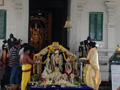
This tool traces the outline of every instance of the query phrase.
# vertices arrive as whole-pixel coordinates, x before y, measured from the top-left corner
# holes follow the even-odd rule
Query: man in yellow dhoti
[[[24,47],[24,52],[20,57],[20,62],[22,65],[22,79],[21,86],[21,90],[27,90],[27,84],[30,80],[31,72],[31,66],[32,68],[31,64],[34,64],[36,60],[31,60],[29,56],[30,51],[30,47],[29,46],[25,46],[27,47]]]
[[[94,89],[94,90],[98,90],[99,88],[99,86],[101,82],[101,78],[99,65],[98,58],[98,54],[97,50],[95,46],[95,42],[90,42],[88,45],[89,52],[88,53],[88,57],[87,55],[88,62],[86,62],[86,64],[84,68],[84,72],[83,70],[84,74],[84,83],[88,85],[86,86],[88,86]]]

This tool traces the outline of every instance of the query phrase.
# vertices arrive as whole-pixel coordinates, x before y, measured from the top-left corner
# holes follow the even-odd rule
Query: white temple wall
[[[70,18],[72,26],[68,32],[68,45],[73,53],[75,53],[77,50],[78,52],[79,42],[86,39],[89,34],[89,12],[103,12],[104,16],[103,17],[103,41],[99,42],[98,43],[102,45],[102,49],[107,49],[109,44],[111,44],[112,43],[107,43],[108,37],[108,32],[107,27],[108,17],[107,8],[104,0],[71,0],[71,5]],[[23,41],[24,42],[28,42],[28,23],[29,5],[28,7],[29,2],[28,1],[30,0],[4,0],[4,6],[0,6],[0,9],[6,9],[7,11],[7,18],[6,35],[6,39],[10,38],[9,37],[10,33],[13,33],[14,35],[17,39],[21,38]],[[120,26],[120,5],[118,5],[117,8],[115,19],[115,36],[114,34],[115,40],[115,46],[114,46],[115,48],[117,44],[120,44],[120,39],[119,41],[120,35],[119,36],[120,30],[119,31]],[[77,3],[80,1],[84,1],[85,4],[82,4],[82,7],[79,8],[79,5],[81,5],[81,3]],[[0,39],[0,47],[1,49],[3,39]]]
[[[16,12],[14,6],[13,0],[4,0],[4,6],[0,6],[0,9],[4,9],[7,10],[6,17],[6,39],[8,39],[11,32],[12,33],[13,33],[16,38],[16,31],[17,33],[16,28]],[[1,52],[3,42],[1,42],[5,39],[0,39],[0,50]]]
[[[106,7],[104,1],[105,0],[71,0],[71,7],[70,16],[72,28],[70,28],[70,30],[68,32],[68,45],[73,53],[74,53],[79,50],[78,49],[78,48],[80,44],[79,43],[79,42],[84,40],[87,39],[87,38],[89,34],[89,12],[103,12],[103,41],[98,41],[97,43],[103,46],[101,47],[103,48],[107,48],[107,44],[108,46],[107,42],[108,38],[107,40],[107,27],[106,29],[107,23],[107,14]],[[81,3],[83,2],[79,3],[79,1],[85,1],[85,2],[86,3],[81,5]],[[82,6],[80,8],[76,6],[79,6],[80,5]]]
[[[29,11],[28,13],[29,5],[28,7],[29,2],[28,1],[30,0],[4,0],[4,6],[0,6],[0,9],[5,9],[7,11],[6,16],[6,39],[8,39],[10,34],[12,33],[13,34],[15,38],[20,39],[21,39],[23,43],[26,42],[28,42],[28,17]],[[5,39],[0,39],[0,57],[2,52],[2,48],[3,40]]]
[[[115,21],[115,26],[116,30],[115,28],[116,36],[114,37],[116,37],[115,41],[117,46],[117,44],[120,44],[120,1],[118,0],[119,2],[118,6],[116,8]]]

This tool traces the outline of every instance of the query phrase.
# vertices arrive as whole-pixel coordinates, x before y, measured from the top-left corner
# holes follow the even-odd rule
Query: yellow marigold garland
[[[48,58],[49,58],[51,52],[54,52],[55,50],[51,48],[53,47],[49,46],[48,47],[48,53],[47,58],[43,63],[42,61],[39,63],[44,64],[46,63]],[[65,62],[66,60],[65,51],[64,53],[63,51],[63,55]],[[35,64],[33,64],[33,73],[35,73]],[[61,47],[60,45],[59,50],[63,49],[64,52],[64,47],[62,45]],[[71,61],[71,60],[73,56],[74,55],[68,57],[70,61]],[[35,54],[33,58],[34,61],[36,56],[37,58],[37,54]]]
[[[51,46],[48,46],[48,51],[49,49],[48,54],[46,60],[44,62],[40,62],[41,64],[45,64],[46,63],[48,58],[49,58],[51,52],[54,52],[54,48],[53,50]]]
[[[62,46],[60,46],[59,49],[60,50],[64,47]]]
[[[63,55],[63,56],[66,62],[66,57],[64,52]]]
[[[51,52],[54,52],[55,50],[51,48],[53,47],[49,46],[48,47],[49,51],[48,52],[47,58],[50,58],[49,57]],[[64,48],[65,47],[61,46],[60,45],[59,50],[63,49],[63,50],[64,51]],[[45,64],[47,61],[47,59],[43,62],[39,62],[42,64]],[[63,56],[66,61],[66,59],[65,52],[64,52],[63,53]],[[37,55],[36,53],[34,56],[34,61],[35,59],[35,58]],[[72,58],[72,56],[69,56],[70,61]]]
[[[35,74],[35,64],[33,64],[33,74]],[[34,61],[36,56],[37,58],[37,55],[36,53],[33,57],[33,59]]]
[[[51,51],[51,47],[48,47],[49,49],[47,57],[48,58],[49,58]],[[47,62],[47,58],[43,63],[42,61],[41,64],[45,64]]]

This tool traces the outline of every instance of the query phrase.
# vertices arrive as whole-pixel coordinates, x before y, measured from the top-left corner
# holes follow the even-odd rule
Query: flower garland
[[[72,67],[70,63],[71,62],[67,62],[65,65],[65,69],[69,75],[72,71]]]
[[[35,74],[35,69],[36,65],[34,63],[33,65],[33,74]],[[37,54],[36,53],[33,57],[33,59],[34,61],[37,56]]]
[[[51,57],[50,56],[50,53],[53,52],[53,54],[55,50],[51,48],[53,47],[49,46],[48,47],[48,54],[46,60],[44,62],[40,62],[41,64],[45,64],[47,62],[47,58]],[[65,49],[62,45],[61,47],[60,45],[59,50],[63,49],[63,51],[65,51]],[[65,54],[66,52],[63,52],[63,56],[65,61],[66,61],[66,57]],[[70,61],[71,60],[73,56],[74,55],[70,56],[69,57]],[[36,53],[34,56],[34,61],[35,59],[35,58],[37,55]]]
[[[59,50],[63,49],[63,51],[65,51],[65,49],[62,45],[61,47],[60,45]],[[66,52],[63,52],[63,56],[65,61],[66,61],[66,57],[65,54]],[[71,60],[73,56],[74,55],[70,56],[69,57],[70,62]]]
[[[50,56],[50,53],[53,52],[54,54],[55,50],[51,47],[53,46],[48,46],[47,50],[48,48],[48,54],[46,60],[42,62],[43,61],[39,62],[42,64],[46,64],[47,60]],[[67,50],[66,52],[64,47],[60,45],[61,46],[57,49],[60,51],[61,50],[63,51],[63,55],[65,62],[66,60],[65,52],[66,54],[67,52]],[[35,54],[33,58],[34,61],[37,56],[38,58],[38,54]],[[35,73],[35,64],[33,64],[33,73]],[[71,60],[74,55],[68,57],[70,61],[71,61]]]
[[[66,62],[66,57],[64,52],[63,55],[64,59]]]

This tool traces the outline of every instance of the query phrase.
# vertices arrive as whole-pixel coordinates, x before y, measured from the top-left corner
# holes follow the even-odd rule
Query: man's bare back
[[[25,64],[34,64],[36,62],[30,58],[28,54],[24,53],[20,56],[20,62],[22,65]]]

